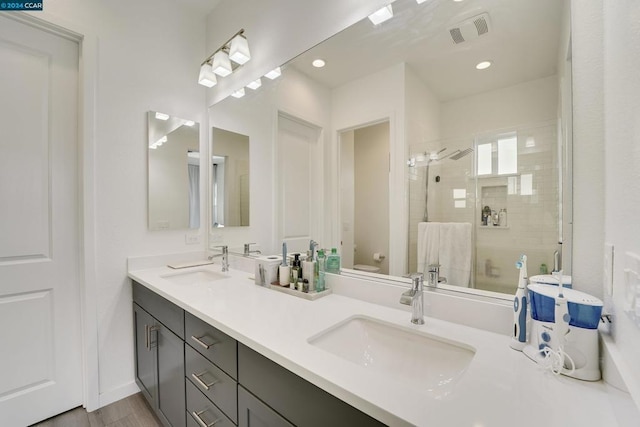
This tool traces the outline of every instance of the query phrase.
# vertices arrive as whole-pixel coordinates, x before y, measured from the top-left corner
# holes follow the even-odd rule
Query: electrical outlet
[[[612,296],[613,292],[613,278],[614,256],[614,246],[609,243],[605,243],[604,248],[604,264],[603,279],[604,295]]]
[[[198,244],[201,243],[201,238],[199,234],[186,234],[185,237],[185,243],[188,245]]]

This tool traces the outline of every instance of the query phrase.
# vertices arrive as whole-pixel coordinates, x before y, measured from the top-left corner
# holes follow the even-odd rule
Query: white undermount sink
[[[228,278],[226,275],[206,269],[196,269],[198,270],[189,269],[188,271],[184,271],[163,275],[162,278],[178,285],[191,285],[201,283],[205,283]]]
[[[358,365],[377,375],[391,376],[398,380],[410,383],[434,398],[439,399],[449,395],[474,357],[475,351],[472,347],[415,331],[365,316],[356,316],[345,320],[310,338],[308,342],[313,345]]]

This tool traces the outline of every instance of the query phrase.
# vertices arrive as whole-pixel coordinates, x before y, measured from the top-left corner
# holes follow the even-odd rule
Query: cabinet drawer
[[[215,427],[235,427],[232,421],[224,415],[225,414],[206,398],[193,384],[186,380],[186,394],[188,418],[193,417],[194,420],[200,420],[196,423],[202,427],[210,425],[215,425]]]
[[[237,380],[237,345],[235,340],[217,329],[187,312],[185,314],[185,341],[200,353],[219,367],[233,378]]]
[[[133,301],[143,308],[154,317],[179,337],[184,339],[184,312],[181,308],[138,283],[133,281]]]
[[[239,419],[238,426],[243,427],[262,426],[267,427],[295,427],[276,412],[246,390],[240,385],[238,388]]]
[[[363,427],[382,427],[384,424],[344,402],[251,349],[240,343],[238,347],[239,384],[295,425],[307,427],[350,427],[354,426]]]
[[[236,381],[217,367],[207,359],[188,345],[185,346],[186,369],[185,374],[188,379],[235,423],[237,423],[237,385]]]

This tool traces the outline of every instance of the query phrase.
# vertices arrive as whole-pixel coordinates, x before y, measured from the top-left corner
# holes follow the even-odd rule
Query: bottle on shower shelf
[[[499,219],[499,226],[502,227],[506,227],[507,225],[507,213],[506,208],[501,208],[498,215]]]

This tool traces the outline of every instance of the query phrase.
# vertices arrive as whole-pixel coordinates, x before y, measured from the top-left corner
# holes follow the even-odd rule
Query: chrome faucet
[[[221,263],[222,267],[222,272],[226,272],[229,270],[228,253],[228,246],[224,245],[225,246],[216,246],[216,248],[221,248],[221,254],[211,255],[207,258],[210,260],[214,259],[212,258],[222,257]]]
[[[255,244],[257,243],[245,243],[244,246],[243,256],[249,256],[253,253],[257,254],[261,254],[261,251],[259,250],[250,251],[250,246]]]
[[[400,300],[400,304],[411,305],[412,307],[412,315],[411,322],[420,325],[424,324],[424,302],[423,298],[424,282],[424,278],[423,273],[414,273],[409,276],[412,281],[412,285],[411,289],[403,293]]]
[[[437,264],[430,264],[428,267],[428,285],[431,286],[436,287],[440,281],[439,270],[441,265]]]

